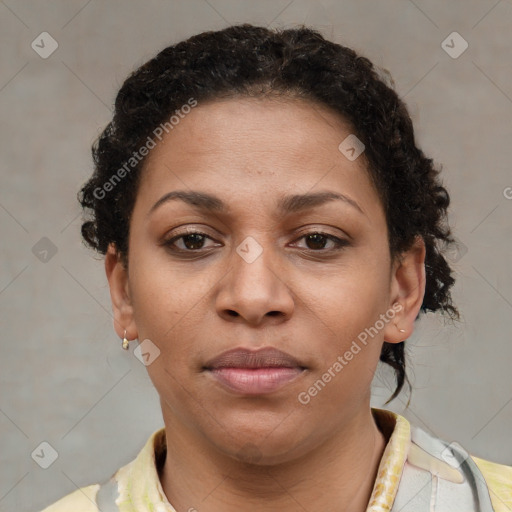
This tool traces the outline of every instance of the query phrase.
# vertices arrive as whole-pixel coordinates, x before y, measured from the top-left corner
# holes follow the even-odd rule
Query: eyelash
[[[308,236],[315,235],[319,235],[328,239],[335,243],[336,247],[329,249],[320,249],[318,250],[306,248],[301,250],[314,253],[326,253],[341,250],[350,244],[347,240],[341,239],[331,234],[319,231],[312,231],[302,235],[296,240],[300,240]],[[190,235],[198,235],[214,240],[205,233],[198,231],[188,231],[184,233],[174,236],[169,239],[162,242],[162,245],[170,249],[172,252],[184,254],[200,254],[201,251],[205,252],[209,249],[199,249],[195,250],[187,249],[179,249],[174,247],[174,243],[178,240]]]

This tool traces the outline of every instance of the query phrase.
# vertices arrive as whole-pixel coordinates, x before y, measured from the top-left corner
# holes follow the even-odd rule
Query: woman
[[[403,342],[413,333],[415,320],[429,310],[459,317],[449,292],[455,280],[439,246],[454,243],[445,217],[450,200],[430,159],[416,146],[412,124],[405,105],[367,59],[307,28],[275,31],[246,24],[198,35],[165,49],[127,78],[117,96],[114,117],[93,147],[95,173],[81,190],[80,203],[92,216],[82,225],[82,235],[88,244],[104,255],[117,332],[125,349],[134,338],[141,344],[136,349],[159,395],[165,427],[153,433],[135,460],[118,470],[109,481],[84,487],[48,507],[45,512],[72,511],[330,511],[485,511],[512,510],[512,468],[479,459],[410,425],[402,416],[370,407],[371,384],[379,359],[396,370],[395,398],[407,381]]]

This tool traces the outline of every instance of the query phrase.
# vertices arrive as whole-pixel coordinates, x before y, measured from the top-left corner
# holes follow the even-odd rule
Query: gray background
[[[75,195],[91,171],[90,145],[109,119],[114,95],[128,73],[164,47],[201,31],[244,21],[275,27],[289,27],[302,22],[316,26],[329,38],[353,48],[390,71],[413,116],[420,146],[443,167],[444,182],[453,197],[450,221],[461,246],[450,255],[458,277],[453,296],[462,314],[462,322],[453,326],[432,313],[421,319],[409,345],[411,379],[415,388],[409,409],[404,394],[388,406],[423,428],[450,441],[455,440],[476,456],[512,465],[510,430],[512,419],[511,323],[512,311],[512,198],[511,147],[512,133],[512,1],[467,1],[339,1],[276,0],[255,2],[224,0],[155,1],[30,1],[0,0],[0,142],[1,166],[0,215],[1,237],[0,299],[1,352],[0,363],[0,511],[36,511],[80,486],[103,480],[134,457],[150,434],[163,424],[158,400],[143,366],[131,353],[123,351],[112,327],[111,304],[102,261],[80,243],[80,213]],[[50,57],[43,59],[30,46],[44,30],[50,33],[60,46]],[[45,440],[59,453],[56,461],[44,471],[30,455]],[[383,369],[376,375],[373,405],[380,406],[390,394],[391,374]],[[441,44],[455,30],[470,44],[459,58],[451,58]],[[40,251],[50,248],[47,236],[58,252],[44,256]]]

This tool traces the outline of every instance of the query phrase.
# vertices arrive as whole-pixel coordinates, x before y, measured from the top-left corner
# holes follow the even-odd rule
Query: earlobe
[[[422,237],[418,236],[411,248],[400,255],[400,258],[394,266],[391,281],[391,304],[399,303],[402,307],[396,313],[393,321],[386,326],[384,333],[384,340],[390,343],[398,343],[410,337],[414,330],[414,324],[423,302],[426,282],[425,269],[425,258],[426,250],[424,241]]]
[[[116,250],[114,244],[110,244],[105,257],[105,270],[110,289],[110,293],[114,318],[114,328],[119,338],[123,338],[126,329],[126,336],[130,339],[137,338],[137,331],[134,319],[133,310],[129,289],[128,273],[121,259],[120,255]]]

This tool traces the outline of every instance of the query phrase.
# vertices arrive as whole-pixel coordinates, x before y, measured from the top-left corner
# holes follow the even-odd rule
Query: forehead
[[[333,144],[337,147],[344,133],[351,133],[348,125],[339,115],[324,106],[304,100],[283,98],[255,98],[244,97],[210,101],[200,103],[186,115],[166,134],[150,156],[149,161],[164,156],[168,151],[172,151],[173,160],[187,159],[192,153],[196,160],[207,159],[213,154],[219,157],[242,159],[247,153],[260,155],[282,153],[285,148],[290,159],[309,157],[318,157],[322,151],[332,149]]]
[[[330,190],[351,197],[365,209],[379,209],[378,198],[368,175],[364,153],[352,162],[337,147],[352,133],[350,126],[342,117],[325,106],[305,100],[286,99],[237,98],[199,103],[164,135],[148,155],[142,174],[137,202],[144,202],[147,210],[165,193],[182,189],[200,190],[223,197],[225,203],[238,203],[242,205],[259,198],[261,204],[276,205],[284,195]]]

